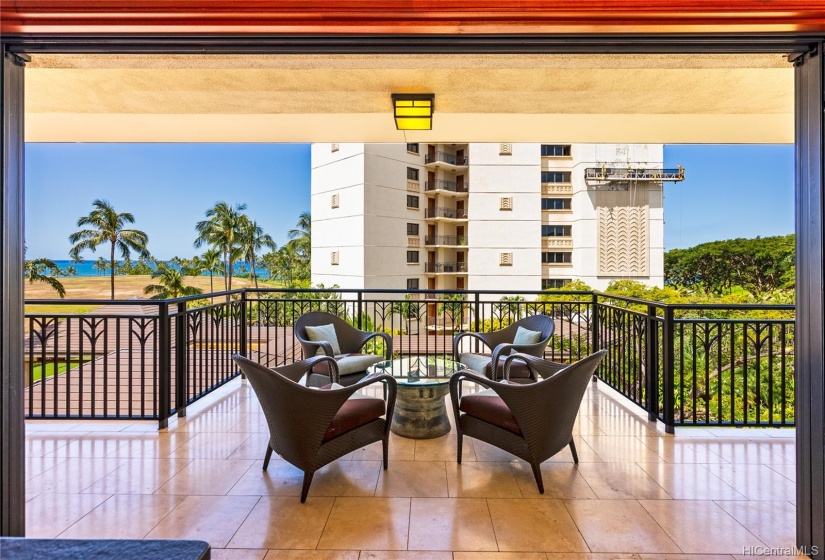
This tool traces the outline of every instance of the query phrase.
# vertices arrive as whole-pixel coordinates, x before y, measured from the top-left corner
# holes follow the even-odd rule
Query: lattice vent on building
[[[513,262],[513,252],[504,252],[500,254],[500,266],[512,266]]]
[[[504,156],[505,155],[512,155],[512,143],[501,143],[500,146],[500,155]]]
[[[500,210],[512,210],[513,208],[513,198],[511,197],[501,197],[500,200]]]
[[[339,143],[331,143],[331,152],[337,152],[339,149]]]
[[[331,254],[331,264],[334,265],[339,265],[339,252],[337,251],[332,251]]]
[[[332,194],[331,197],[331,208],[339,208],[339,194]]]

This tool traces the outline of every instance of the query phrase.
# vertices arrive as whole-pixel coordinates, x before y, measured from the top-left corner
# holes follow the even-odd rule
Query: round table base
[[[403,437],[418,439],[427,439],[434,438],[447,434],[451,429],[445,405],[445,397],[449,392],[448,384],[426,386],[407,386],[399,385],[397,389],[397,397],[391,427],[392,432]]]

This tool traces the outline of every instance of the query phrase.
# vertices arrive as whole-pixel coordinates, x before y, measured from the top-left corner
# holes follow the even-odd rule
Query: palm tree
[[[93,265],[93,268],[98,271],[98,276],[104,274],[109,265],[106,259],[102,256],[97,259]]]
[[[265,247],[274,249],[276,245],[271,236],[265,233],[261,227],[255,221],[251,220],[246,216],[242,216],[240,231],[240,243],[244,258],[249,262],[250,268],[250,275],[254,279],[256,290],[258,287],[258,277],[256,271],[256,254]]]
[[[246,204],[238,204],[233,208],[226,202],[217,202],[215,206],[206,211],[205,215],[207,219],[197,223],[196,228],[198,236],[194,243],[195,248],[200,248],[204,243],[222,252],[225,269],[225,289],[230,291],[234,260],[239,256],[238,245],[239,230]]]
[[[209,272],[210,280],[210,291],[214,293],[213,276],[215,272],[220,273],[223,269],[220,251],[214,248],[206,251],[199,258],[201,269]]]
[[[290,240],[288,243],[293,245],[295,252],[304,256],[308,262],[311,256],[311,216],[309,212],[302,212],[299,216],[298,222],[296,224],[296,228],[292,229],[287,233]]]
[[[144,232],[136,229],[124,229],[125,224],[134,224],[134,216],[130,213],[117,213],[111,204],[107,201],[98,199],[93,202],[93,209],[88,216],[81,217],[77,223],[78,227],[84,228],[70,235],[69,239],[73,246],[69,255],[74,259],[79,258],[80,253],[88,249],[94,252],[100,244],[109,242],[110,246],[111,299],[115,299],[115,270],[116,264],[115,253],[118,249],[124,260],[128,259],[132,249],[142,255],[147,254],[148,235]]]
[[[60,298],[65,298],[65,289],[61,282],[54,277],[59,274],[60,269],[52,260],[44,258],[40,258],[24,262],[24,278],[31,283],[38,282],[43,282],[51,286],[58,294]]]
[[[148,295],[152,294],[150,299],[162,300],[200,294],[202,293],[202,289],[192,286],[186,286],[181,272],[165,263],[158,263],[157,270],[152,274],[152,278],[159,280],[158,284],[147,285],[144,289],[144,294]]]

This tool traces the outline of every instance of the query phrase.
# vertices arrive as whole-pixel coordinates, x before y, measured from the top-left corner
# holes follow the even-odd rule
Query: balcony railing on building
[[[467,238],[464,236],[436,235],[425,235],[425,245],[430,246],[467,246]]]
[[[466,262],[427,262],[425,265],[425,272],[438,274],[441,273],[467,273],[467,266]]]
[[[437,151],[432,154],[427,154],[425,157],[425,164],[443,163],[455,166],[468,166],[468,156],[458,156],[454,154],[442,151]]]
[[[436,207],[434,208],[429,208],[425,209],[425,219],[433,219],[442,218],[460,220],[467,220],[467,212],[465,209],[461,209],[445,207]]]
[[[231,358],[237,352],[270,367],[290,363],[303,357],[291,329],[296,319],[306,312],[320,310],[335,314],[360,328],[379,329],[392,335],[396,356],[450,355],[454,333],[460,330],[488,331],[500,329],[521,317],[541,313],[553,316],[557,326],[545,357],[557,362],[571,362],[601,348],[608,352],[596,376],[671,430],[676,426],[786,426],[794,424],[794,307],[790,305],[670,305],[593,292],[569,291],[505,291],[489,292],[442,290],[326,290],[244,289],[163,301],[26,301],[27,305],[46,304],[53,306],[88,305],[100,307],[91,313],[27,313],[25,318],[26,386],[24,398],[27,418],[153,419],[164,425],[175,414],[184,415],[188,406],[240,375]]]
[[[425,191],[431,191],[440,190],[461,193],[467,193],[469,189],[469,184],[466,182],[458,182],[439,179],[437,180],[429,180],[425,181]]]

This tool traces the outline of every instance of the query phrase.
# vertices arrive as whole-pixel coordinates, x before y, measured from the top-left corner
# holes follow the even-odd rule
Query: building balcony
[[[429,154],[425,155],[425,166],[429,169],[434,169],[439,167],[443,169],[454,170],[466,169],[469,165],[467,156],[458,157],[454,154],[442,151],[437,151],[431,155]]]
[[[425,265],[425,273],[430,274],[467,274],[467,262],[427,262]]]
[[[618,550],[629,557],[671,557],[671,551],[690,551],[696,559],[766,548],[794,547],[796,433],[774,426],[794,424],[794,306],[733,306],[669,305],[577,291],[520,292],[525,301],[502,301],[497,293],[424,291],[381,294],[343,290],[271,290],[236,291],[212,299],[212,304],[188,309],[185,301],[106,301],[89,315],[26,313],[26,372],[26,532],[28,537],[93,538],[179,538],[208,540],[215,558],[287,556],[329,557],[329,549],[379,557],[409,556],[405,550],[441,550],[448,559],[452,551],[513,549],[543,557],[546,551]],[[265,472],[260,467],[271,434],[250,382],[242,380],[230,357],[237,352],[272,368],[291,363],[303,357],[292,329],[295,317],[318,306],[344,317],[363,318],[392,335],[393,350],[403,357],[451,355],[454,332],[477,328],[489,330],[528,314],[545,313],[556,319],[556,333],[544,356],[555,362],[570,362],[599,348],[609,351],[592,384],[588,382],[573,433],[580,463],[576,466],[568,447],[542,465],[549,493],[541,500],[528,466],[507,453],[467,437],[461,466],[456,465],[455,432],[436,439],[417,441],[390,434],[388,469],[381,469],[381,443],[371,444],[316,471],[306,504],[300,504],[302,472],[275,455]],[[63,369],[38,366],[35,357],[63,362]],[[773,376],[752,384],[747,380],[762,368]],[[708,321],[724,309],[736,312],[729,319]],[[380,385],[365,389],[367,396],[383,396]],[[458,351],[475,351],[469,336]],[[633,519],[633,523],[614,524],[618,517]],[[399,302],[409,305],[406,313],[397,312]],[[402,549],[397,553],[371,552],[389,548]],[[480,390],[467,383],[464,394]],[[368,514],[369,523],[352,523]]]
[[[467,236],[427,235],[425,238],[425,245],[428,246],[457,247],[463,247],[467,246]]]
[[[445,207],[438,207],[434,208],[429,208],[425,209],[425,219],[432,220],[443,220],[466,221],[468,218],[466,209],[460,209]]]
[[[425,181],[425,191],[428,192],[448,194],[468,194],[469,186],[467,182],[460,183],[455,181],[451,181],[440,179],[432,181],[429,180]]]

